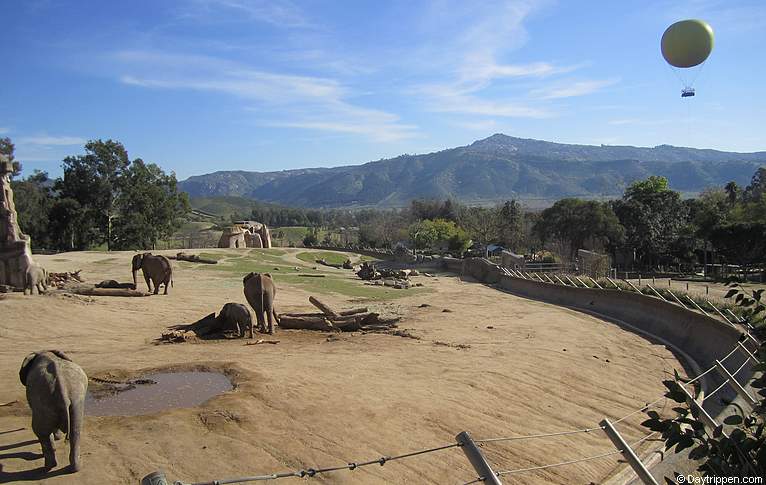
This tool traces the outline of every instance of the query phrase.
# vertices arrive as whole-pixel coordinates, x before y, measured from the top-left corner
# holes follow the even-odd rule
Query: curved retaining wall
[[[699,368],[704,370],[715,364],[715,359],[721,359],[735,347],[743,334],[735,328],[715,319],[656,298],[631,292],[606,289],[587,289],[529,280],[505,275],[498,267],[486,260],[478,258],[462,260],[445,258],[444,265],[448,270],[471,276],[481,282],[496,284],[504,290],[520,296],[581,310],[614,320],[638,331],[658,338],[681,353],[684,358],[692,360]],[[723,383],[721,376],[716,372],[710,372],[702,382],[703,390],[708,391]],[[732,372],[745,362],[746,356],[741,350],[736,352],[725,362],[725,366]],[[723,410],[719,399],[710,399],[703,404],[710,414],[716,416]],[[737,376],[737,380],[744,385],[750,380],[752,373],[750,366],[746,366]],[[727,385],[719,395],[733,400],[737,394]]]

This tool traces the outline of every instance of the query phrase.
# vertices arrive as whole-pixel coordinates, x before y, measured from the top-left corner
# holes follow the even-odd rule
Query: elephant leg
[[[39,419],[36,421],[33,413],[32,428],[40,443],[45,462],[44,467],[49,470],[57,466],[57,462],[51,433],[49,432],[49,428],[43,424],[41,424]]]
[[[148,274],[146,273],[144,273],[145,282],[146,282],[148,290],[146,291],[151,292],[152,290],[150,282],[150,278]]]
[[[268,333],[273,335],[274,331],[274,325],[273,310],[270,308],[266,311],[268,323]]]
[[[266,328],[264,316],[263,311],[257,310],[255,312],[257,320],[257,328],[259,332],[264,333],[266,332]]]
[[[159,291],[160,282],[156,281],[157,280],[152,280],[152,282],[154,286],[154,290],[153,294],[156,295],[160,292]]]
[[[69,438],[70,444],[69,463],[69,467],[71,471],[75,472],[79,471],[81,467],[80,460],[80,443],[81,433],[84,411],[84,402],[80,401],[71,404],[69,409],[70,417],[70,425]]]
[[[162,294],[167,295],[168,293],[168,289],[170,281],[170,279],[169,277],[165,279],[164,284],[165,288],[164,289],[164,293]]]

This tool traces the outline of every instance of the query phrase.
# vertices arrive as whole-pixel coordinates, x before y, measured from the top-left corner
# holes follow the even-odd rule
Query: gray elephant
[[[236,303],[226,303],[219,313],[218,318],[225,330],[235,329],[239,335],[240,338],[244,338],[246,329],[249,333],[249,338],[254,338],[251,313],[245,305]]]
[[[137,272],[141,268],[149,291],[152,292],[152,283],[154,286],[154,295],[158,294],[160,285],[165,284],[164,294],[167,295],[169,286],[173,286],[172,267],[168,258],[160,255],[153,255],[150,253],[143,253],[134,255],[132,262],[132,270],[134,285],[137,285]]]
[[[258,330],[261,332],[266,332],[264,312],[268,321],[268,334],[274,334],[274,323],[277,319],[274,304],[276,289],[275,285],[270,274],[266,273],[257,273],[251,272],[243,278],[244,292],[246,299],[255,312],[258,324]]]
[[[50,283],[48,272],[42,267],[36,264],[28,266],[28,267],[25,273],[24,288],[24,295],[28,289],[31,296],[36,286],[38,294],[42,294],[43,289],[47,291],[48,286]]]
[[[61,351],[51,350],[31,353],[24,359],[19,372],[21,383],[26,386],[27,400],[32,411],[32,430],[40,441],[45,461],[45,468],[49,470],[57,465],[53,437],[59,439],[64,433],[70,443],[69,464],[70,471],[80,471],[80,440],[84,414],[84,402],[88,385],[88,378],[83,370]]]

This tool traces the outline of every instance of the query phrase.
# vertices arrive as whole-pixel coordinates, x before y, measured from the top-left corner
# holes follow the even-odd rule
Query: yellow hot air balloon
[[[667,63],[676,68],[683,69],[691,68],[704,63],[709,56],[714,46],[714,35],[712,27],[703,20],[690,19],[677,22],[666,29],[661,40],[661,52]],[[694,89],[686,82],[686,86],[682,92],[682,97],[694,96]],[[683,80],[683,76],[679,75]]]

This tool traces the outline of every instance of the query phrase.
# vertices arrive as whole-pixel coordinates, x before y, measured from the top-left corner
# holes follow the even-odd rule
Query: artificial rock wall
[[[10,176],[13,171],[12,162],[6,157],[0,154],[0,285],[6,285],[18,288],[23,288],[27,268],[33,264],[29,237],[21,233],[18,225],[17,218],[10,181]]]

